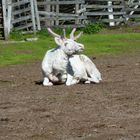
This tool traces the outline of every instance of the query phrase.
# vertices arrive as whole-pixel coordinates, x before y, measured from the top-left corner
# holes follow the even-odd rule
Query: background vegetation
[[[85,50],[83,53],[89,56],[106,55],[118,55],[124,53],[140,53],[140,26],[122,27],[114,29],[109,29],[101,27],[103,26],[97,25],[89,25],[82,29],[85,32],[84,35],[77,41],[84,44],[85,46]],[[54,41],[52,37],[50,36],[46,30],[42,30],[35,35],[31,34],[28,34],[24,35],[20,32],[14,31],[11,34],[11,36],[9,41],[0,41],[0,66],[4,66],[7,65],[24,63],[34,61],[38,61],[42,60],[44,55],[47,50],[56,46]],[[33,42],[24,41],[28,38],[32,38],[34,37],[38,37],[38,41],[31,41]],[[67,34],[70,33],[71,29],[67,29]],[[60,34],[62,34],[63,33],[59,30],[55,30]]]

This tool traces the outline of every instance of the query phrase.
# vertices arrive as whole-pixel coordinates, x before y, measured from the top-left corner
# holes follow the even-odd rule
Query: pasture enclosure
[[[84,25],[88,23],[101,22],[107,24],[110,26],[116,26],[122,24],[126,24],[130,22],[136,23],[140,23],[140,0],[86,0],[2,0],[1,3],[1,20],[2,34],[1,32],[2,37],[8,38],[7,37],[11,29],[30,31],[36,32],[36,31],[49,26],[53,27],[57,26],[64,27],[74,26],[77,27],[81,27],[86,26]]]

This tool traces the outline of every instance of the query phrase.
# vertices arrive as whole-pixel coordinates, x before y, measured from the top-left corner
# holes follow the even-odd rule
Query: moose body
[[[67,86],[73,85],[78,83],[81,81],[88,83],[94,82],[95,83],[99,83],[101,79],[101,75],[99,71],[96,67],[94,63],[85,55],[78,55],[77,53],[81,52],[84,48],[84,45],[76,42],[75,39],[79,38],[81,34],[81,33],[75,37],[74,38],[75,27],[70,35],[70,39],[68,39],[65,37],[63,38],[55,33],[49,28],[48,27],[48,31],[55,37],[55,41],[58,46],[58,47],[55,48],[48,51],[47,52],[42,62],[42,72],[44,77],[43,81],[43,85],[46,86],[51,86],[56,83],[66,83]]]
[[[43,83],[44,86],[50,86],[54,84],[55,83],[62,83],[66,82],[67,78],[67,70],[69,59],[68,61],[69,56],[70,56],[83,50],[85,45],[78,43],[72,39],[73,35],[73,33],[75,29],[72,31],[71,39],[63,38],[55,33],[50,29],[47,30],[55,37],[55,41],[58,46],[58,47],[55,48],[48,51],[47,52],[42,62],[42,70],[44,78]]]
[[[71,85],[76,84],[80,82],[88,83],[95,82],[93,83],[98,83],[102,80],[101,75],[101,74],[94,63],[85,55],[81,54],[79,55],[73,55],[70,57],[69,58],[69,64],[68,64],[69,66],[67,70],[67,78],[68,80],[66,81],[66,85]]]

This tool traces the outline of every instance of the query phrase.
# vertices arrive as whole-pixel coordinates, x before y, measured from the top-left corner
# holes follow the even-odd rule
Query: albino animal
[[[68,39],[65,37],[65,33],[64,31],[64,36],[63,38],[55,33],[49,28],[48,27],[48,31],[55,37],[55,41],[58,46],[57,48],[49,50],[46,54],[42,62],[42,71],[44,76],[43,85],[46,86],[50,86],[54,84],[55,83],[66,83],[67,86],[73,85],[78,83],[82,81],[86,83],[92,83],[90,82],[98,83],[102,80],[101,75],[99,71],[96,67],[94,63],[85,55],[81,54],[82,55],[74,54],[77,53],[84,49],[84,45],[81,44],[74,41],[76,39],[80,37],[81,36],[81,32],[78,36],[74,37],[74,33],[76,29],[73,29],[72,33],[70,35],[70,39]]]
[[[68,60],[69,56],[70,56],[83,50],[84,49],[84,45],[76,42],[75,40],[80,37],[82,33],[81,33],[75,37],[74,36],[74,32],[76,31],[75,27],[72,31],[70,35],[70,39],[65,38],[67,37],[62,37],[59,35],[55,33],[49,28],[48,27],[48,31],[54,36],[54,39],[58,47],[55,48],[48,51],[47,52],[42,62],[42,70],[44,78],[43,81],[43,85],[46,86],[50,86],[54,84],[55,83],[63,83],[67,81],[69,84],[70,85],[71,85],[67,78],[67,73],[69,58]]]
[[[82,55],[71,55],[73,56],[69,57],[69,60],[67,72],[68,74],[67,73],[67,78],[66,85],[73,85],[79,83],[81,81],[85,82],[86,83],[92,83],[90,82],[98,83],[102,80],[101,75],[99,71],[93,62],[85,55],[81,54]]]

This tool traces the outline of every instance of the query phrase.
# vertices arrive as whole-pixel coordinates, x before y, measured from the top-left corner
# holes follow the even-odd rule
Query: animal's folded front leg
[[[52,86],[54,84],[52,83],[57,83],[59,80],[57,76],[56,78],[56,76],[52,74],[48,74],[48,77],[44,77],[43,84],[45,86]]]
[[[56,76],[52,74],[49,74],[48,77],[50,80],[50,81],[54,82],[54,83],[59,81],[59,78]]]
[[[52,81],[51,83],[47,77],[44,77],[43,84],[45,86],[52,86],[53,85]]]
[[[78,78],[73,77],[72,75],[68,74],[67,77],[66,85],[68,86],[73,85],[79,83],[80,79]]]

